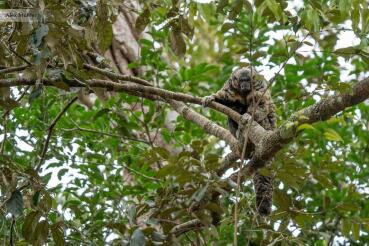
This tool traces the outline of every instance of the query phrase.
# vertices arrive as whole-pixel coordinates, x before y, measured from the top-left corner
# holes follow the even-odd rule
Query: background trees
[[[355,98],[365,99],[368,92],[365,76],[369,63],[368,37],[369,13],[366,1],[260,1],[250,2],[241,0],[204,3],[189,1],[58,1],[8,1],[1,3],[3,8],[37,7],[50,14],[45,23],[1,23],[0,75],[2,122],[1,166],[2,196],[1,239],[7,243],[10,237],[11,213],[16,219],[13,239],[20,244],[28,242],[38,245],[48,242],[52,244],[115,244],[150,245],[155,243],[200,245],[214,243],[225,245],[233,242],[235,202],[238,201],[238,244],[304,244],[363,243],[368,241],[368,158],[368,106],[365,102],[347,108],[327,120],[312,124],[311,117],[290,118],[293,114],[330,96],[332,100],[344,95],[356,104]],[[234,141],[222,133],[214,137],[214,132],[200,123],[207,122],[200,114],[225,128],[225,115],[183,99],[191,110],[183,110],[183,104],[168,100],[168,95],[157,96],[154,92],[137,94],[138,87],[134,89],[109,83],[128,81],[144,84],[148,81],[153,86],[198,97],[208,95],[220,88],[235,66],[251,65],[268,79],[277,108],[279,129],[289,133],[289,145],[279,145],[272,167],[276,172],[276,185],[273,214],[267,220],[256,217],[253,192],[248,175],[239,190],[233,181],[220,174],[222,158],[231,151],[228,145]],[[146,81],[120,76],[116,74],[133,75]],[[354,87],[360,80],[363,87]],[[219,225],[211,224],[219,218]],[[104,73],[96,68],[115,73]]]

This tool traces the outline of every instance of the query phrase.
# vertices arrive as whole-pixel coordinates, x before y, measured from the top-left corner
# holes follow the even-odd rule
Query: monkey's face
[[[239,68],[233,72],[231,76],[232,82],[232,87],[237,91],[242,94],[245,94],[251,91],[251,86],[252,78],[251,70],[248,68]]]

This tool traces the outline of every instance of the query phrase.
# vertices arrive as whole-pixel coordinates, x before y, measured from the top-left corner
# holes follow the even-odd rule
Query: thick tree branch
[[[111,72],[88,64],[84,64],[84,67],[106,76],[107,77],[114,80],[119,80],[128,81],[132,82],[151,87],[153,87],[152,89],[159,89],[157,90],[152,90],[157,93],[160,93],[162,97],[167,98],[172,96],[177,98],[171,98],[179,101],[188,102],[202,105],[202,99],[200,98],[181,93],[172,92],[158,88],[154,88],[153,85],[149,82],[140,78],[134,76],[122,75]],[[213,102],[208,106],[218,111],[223,113],[231,118],[236,121],[239,122],[242,116],[235,111],[219,103]],[[157,95],[159,94],[154,94]]]
[[[164,100],[170,103],[171,105],[176,107],[177,111],[187,119],[201,126],[206,132],[215,136],[225,141],[230,145],[232,149],[238,152],[237,141],[231,134],[230,132],[209,120],[205,117],[191,109],[182,103],[173,101],[176,100],[198,104],[202,104],[202,99],[194,96],[181,93],[177,93],[158,88],[130,83],[121,84],[106,80],[88,80],[88,86],[91,87],[106,88],[106,89],[118,92],[124,92],[136,96],[144,97],[153,100]],[[0,80],[0,87],[7,87],[23,85],[30,85],[35,84],[36,80],[20,79],[10,79],[8,80]],[[221,104],[212,101],[211,106],[212,107],[224,113],[239,121],[242,117],[237,112]],[[55,86],[56,80],[45,80],[41,82],[45,85]],[[75,80],[68,82],[70,86],[80,87],[83,85]],[[126,78],[132,78],[136,80],[132,75]]]
[[[362,102],[368,98],[369,98],[369,78],[365,78],[354,85],[352,93],[346,93],[327,97],[319,102],[293,114],[290,119],[283,123],[280,127],[273,131],[268,133],[260,142],[251,161],[249,172],[252,172],[256,169],[263,167],[267,161],[277,153],[284,146],[295,138],[298,126],[305,123],[311,124],[318,121],[326,120],[339,112],[343,111],[344,109],[355,105]]]
[[[209,120],[205,117],[192,110],[187,106],[184,103],[172,100],[169,102],[174,109],[185,118],[193,122],[202,127],[205,131],[206,132],[215,136],[221,139],[222,139],[229,144],[233,152],[239,153],[238,141],[233,136],[229,131]]]
[[[132,95],[144,97],[153,100],[159,100],[155,95],[160,97],[166,100],[174,100],[197,104],[202,105],[202,98],[197,97],[189,95],[182,93],[173,92],[158,88],[136,84],[130,83],[126,83],[122,84],[106,80],[89,80],[89,86],[93,87],[106,88],[114,91],[121,92],[126,92]],[[241,121],[241,115],[235,111],[219,103],[215,102],[211,102],[209,106],[210,107],[228,116],[237,122]],[[4,79],[0,80],[0,87],[11,87],[25,85],[34,85],[36,81],[31,79],[26,79],[23,78],[19,79]],[[58,83],[58,80],[43,80],[41,84],[48,86],[55,86],[55,83]],[[83,85],[76,81],[68,81],[68,85],[72,87],[80,87]],[[137,78],[132,76],[127,76],[127,79],[132,78],[132,82],[136,83]]]
[[[111,90],[119,92],[125,92],[130,94],[135,93],[133,94],[141,93],[141,96],[146,97],[146,95],[154,95],[159,96],[167,101],[178,113],[182,115],[187,119],[195,123],[204,129],[208,133],[213,135],[227,142],[230,146],[232,150],[238,152],[238,144],[237,140],[233,137],[229,131],[223,128],[209,120],[205,117],[189,108],[183,103],[178,101],[190,102],[200,104],[202,104],[202,99],[194,96],[181,93],[177,93],[158,88],[146,86],[130,83],[120,84],[113,82],[105,80],[90,80],[88,82],[90,87],[102,87]],[[225,111],[230,111],[231,109],[215,102],[217,108],[221,108]],[[240,116],[238,113],[232,110],[234,112],[229,112],[235,117]]]
[[[173,100],[191,103],[195,104],[202,105],[202,98],[182,93],[178,92],[174,92],[159,88],[154,87],[146,86],[130,83],[126,83],[122,84],[113,82],[106,80],[90,80],[88,84],[92,87],[100,87],[109,89],[114,91],[121,92],[121,91],[129,93],[137,93],[139,92],[144,94],[142,95],[156,95],[161,97],[166,100]],[[218,111],[223,113],[238,122],[239,122],[242,116],[235,111],[217,102],[213,102],[208,106]],[[134,80],[130,82],[135,82]]]

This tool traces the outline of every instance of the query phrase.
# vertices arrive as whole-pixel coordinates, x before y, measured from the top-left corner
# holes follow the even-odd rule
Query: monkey
[[[215,101],[231,108],[242,115],[248,113],[254,116],[254,120],[267,130],[273,130],[276,126],[276,120],[275,107],[265,79],[260,75],[256,73],[253,69],[242,67],[233,71],[230,77],[220,90],[214,94],[203,98],[203,105],[207,106],[210,102]],[[253,177],[254,188],[256,197],[257,212],[262,216],[266,216],[271,213],[273,186],[273,178],[268,176],[263,176],[257,170]],[[239,140],[242,138],[238,123],[232,119],[228,117],[228,128],[232,135],[234,136]],[[245,155],[251,155],[255,147],[252,143],[246,148],[250,150]]]

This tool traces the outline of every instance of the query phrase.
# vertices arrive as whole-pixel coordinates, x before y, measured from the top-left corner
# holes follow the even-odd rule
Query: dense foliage
[[[218,245],[230,245],[233,241],[235,205],[238,201],[238,245],[324,245],[335,243],[362,244],[369,241],[369,168],[369,106],[365,102],[345,110],[327,121],[301,125],[296,139],[280,151],[274,159],[272,167],[276,174],[273,213],[265,219],[256,214],[253,188],[249,179],[241,185],[240,191],[226,189],[226,178],[215,175],[222,158],[230,150],[224,142],[208,134],[200,127],[174,113],[169,104],[120,93],[108,93],[92,88],[95,93],[88,95],[89,90],[72,88],[68,81],[77,80],[83,84],[90,78],[104,78],[101,74],[83,68],[87,54],[95,53],[95,66],[106,67],[110,62],[103,54],[111,46],[114,35],[112,25],[122,9],[127,8],[124,1],[62,1],[52,0],[24,1],[0,1],[1,8],[37,7],[51,15],[45,22],[23,23],[0,23],[0,69],[25,65],[24,70],[0,74],[2,81],[23,78],[37,80],[33,86],[1,87],[1,177],[1,192],[0,241],[8,245],[13,217],[15,222],[13,239],[17,245],[66,245],[163,245],[209,245],[211,241]],[[145,32],[140,41],[140,57],[127,66],[133,70],[144,69],[140,76],[163,89],[205,97],[221,88],[235,66],[252,66],[269,80],[273,97],[277,107],[279,125],[294,112],[317,102],[328,95],[350,92],[353,84],[364,78],[369,66],[369,8],[366,0],[296,1],[272,0],[250,2],[246,0],[222,0],[203,3],[190,0],[141,1],[139,9],[132,9],[138,16],[135,25],[137,33]],[[226,118],[223,114],[199,105],[190,106],[219,125],[226,127]],[[198,218],[203,224],[181,234],[171,233],[174,226]],[[355,38],[355,44],[337,45],[347,34]],[[207,196],[215,191],[221,194],[217,203]],[[50,87],[42,81],[59,75]],[[214,213],[220,215],[219,224],[213,225]]]

